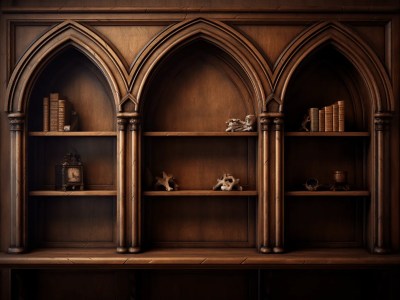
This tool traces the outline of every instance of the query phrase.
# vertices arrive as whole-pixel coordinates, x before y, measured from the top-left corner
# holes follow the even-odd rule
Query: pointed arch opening
[[[346,131],[364,131],[369,129],[370,121],[368,117],[371,115],[371,108],[370,101],[366,101],[369,97],[369,91],[365,82],[359,72],[349,60],[331,43],[325,43],[317,48],[302,61],[293,73],[289,83],[285,92],[285,103],[284,107],[285,117],[285,126],[287,131],[297,131],[301,129],[301,125],[305,115],[309,113],[309,108],[315,108],[322,109],[326,106],[332,105],[339,100],[345,101],[345,108]]]
[[[117,56],[107,45],[104,41],[93,32],[81,24],[71,21],[65,21],[47,32],[33,44],[19,61],[12,74],[7,87],[6,111],[11,112],[26,112],[28,102],[39,75],[50,65],[57,63],[58,58],[63,57],[65,52],[72,57],[69,53],[74,53],[82,58],[82,62],[96,73],[96,77],[100,80],[102,85],[106,88],[109,101],[113,103],[113,112],[117,109],[120,98],[120,89],[126,86],[123,74],[122,65]],[[65,58],[63,64],[67,69],[69,62]]]
[[[49,61],[42,66],[32,82],[32,88],[28,98],[27,105],[28,127],[30,131],[38,131],[42,130],[42,119],[37,117],[43,114],[43,97],[49,97],[50,93],[59,93],[61,98],[67,100],[72,104],[72,108],[77,114],[79,118],[79,130],[84,131],[115,131],[115,107],[113,101],[113,95],[105,77],[99,68],[78,48],[74,44],[70,43],[54,53]],[[93,107],[96,107],[97,114],[93,114]],[[29,116],[36,116],[30,119]]]
[[[262,111],[265,107],[265,96],[271,92],[271,71],[262,56],[253,45],[237,32],[230,27],[222,23],[200,18],[180,23],[166,30],[153,40],[143,52],[133,67],[133,80],[129,88],[138,100],[139,110],[142,110],[141,106],[147,105],[142,102],[147,101],[147,92],[149,88],[150,82],[154,77],[154,73],[158,72],[161,66],[175,57],[183,56],[182,53],[192,50],[196,53],[203,52],[224,62],[223,67],[228,66],[235,72],[242,82],[244,88],[250,95],[253,103],[254,111]]]
[[[161,45],[155,45],[144,63],[142,71],[137,73],[136,81],[137,85],[133,82],[132,93],[137,94],[138,104],[142,119],[143,138],[141,157],[142,190],[146,199],[143,203],[144,209],[144,229],[147,239],[144,243],[148,246],[193,247],[254,247],[256,243],[257,148],[258,132],[225,133],[227,120],[231,118],[244,119],[247,114],[258,115],[265,103],[265,93],[268,89],[268,80],[264,73],[257,73],[261,67],[256,59],[231,31],[227,26],[200,19],[178,25],[169,36],[165,33]],[[166,202],[147,195],[153,190],[152,179],[161,175],[163,171],[173,174],[177,181],[182,195]],[[212,188],[220,177],[226,173],[233,174],[245,188],[249,196],[235,196],[235,205],[227,205],[228,198],[221,197]],[[185,230],[189,223],[192,231]],[[209,197],[203,197],[204,193],[209,193]],[[152,222],[156,217],[159,222]]]
[[[383,150],[389,145],[387,127],[377,127],[377,117],[390,115],[394,105],[394,101],[390,79],[381,61],[365,42],[348,28],[338,23],[321,23],[311,28],[291,44],[283,56],[279,67],[280,77],[277,83],[277,89],[282,96],[286,133],[284,154],[286,171],[284,175],[284,185],[286,190],[302,190],[308,178],[316,178],[323,188],[336,190],[336,184],[332,175],[335,170],[346,173],[347,188],[364,192],[365,197],[347,199],[338,197],[337,199],[326,197],[326,201],[311,198],[301,205],[290,197],[285,197],[285,240],[288,248],[311,247],[340,247],[359,248],[367,246],[371,251],[384,252],[387,242],[384,233],[388,226],[379,215],[383,214],[383,208],[388,206],[386,194],[384,167],[388,166],[388,151]],[[344,101],[344,132],[339,132],[340,121],[339,110],[335,107],[338,100]],[[307,115],[311,115],[310,108],[315,108],[314,117],[308,118],[317,120],[313,130],[310,125],[304,126]],[[306,230],[310,219],[319,229],[318,233]],[[310,130],[321,132],[307,133],[297,132]]]
[[[340,57],[338,66],[347,65],[343,68],[349,70],[351,77],[357,77],[357,82],[364,91],[362,102],[365,108],[370,108],[370,113],[386,111],[392,111],[394,106],[394,100],[390,80],[385,68],[380,60],[374,52],[364,41],[348,28],[339,23],[333,22],[331,23],[323,22],[312,27],[304,33],[289,46],[281,57],[281,60],[277,68],[280,75],[277,84],[277,88],[280,92],[282,100],[286,104],[288,90],[294,81],[292,77],[296,73],[298,68],[302,68],[315,54],[322,53],[329,61],[329,55],[333,54],[332,61],[335,62]],[[343,78],[346,79],[346,73]]]
[[[226,127],[225,121],[215,125],[215,120],[227,120],[231,118],[243,118],[249,114],[254,114],[258,111],[253,101],[253,95],[239,68],[225,52],[205,39],[196,39],[172,52],[162,60],[154,71],[144,91],[145,102],[142,108],[145,115],[151,115],[151,118],[145,118],[144,129],[150,131],[224,131]]]

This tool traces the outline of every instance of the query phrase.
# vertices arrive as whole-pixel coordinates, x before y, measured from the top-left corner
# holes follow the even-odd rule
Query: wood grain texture
[[[116,196],[118,191],[114,190],[95,190],[73,191],[55,191],[43,190],[41,191],[31,191],[29,192],[29,196],[39,196],[60,197],[68,197],[87,196]]]
[[[177,191],[173,191],[169,192],[165,191],[146,191],[142,194],[147,197],[169,197],[190,196],[219,196],[234,197],[253,196],[257,196],[258,192],[254,190],[234,191],[222,191],[202,190],[181,190]]]
[[[229,173],[240,179],[240,184],[246,190],[255,190],[256,183],[255,172],[255,166],[256,142],[253,138],[240,137],[222,138],[214,137],[206,138],[190,137],[186,138],[176,137],[171,137],[167,139],[163,138],[153,138],[150,140],[146,140],[145,151],[147,155],[144,162],[144,167],[151,171],[152,177],[161,176],[162,171],[173,174],[181,190],[211,190],[221,176],[225,173]],[[146,190],[153,189],[150,184]]]
[[[80,266],[89,265],[95,261],[97,265],[110,265],[131,268],[135,266],[153,268],[162,267],[168,264],[171,266],[175,264],[208,268],[215,263],[220,268],[235,266],[239,268],[257,267],[272,268],[314,268],[318,265],[325,268],[350,267],[357,268],[374,267],[380,267],[398,268],[400,264],[400,256],[394,254],[385,256],[373,255],[362,249],[322,249],[300,250],[279,255],[265,255],[257,253],[256,249],[233,248],[225,249],[216,248],[200,249],[187,248],[167,249],[153,249],[136,255],[124,254],[117,254],[114,249],[87,249],[66,248],[62,249],[38,249],[22,256],[12,256],[2,253],[0,255],[0,266],[52,266],[56,265],[75,268]]]
[[[203,197],[194,196],[186,197],[182,197],[157,198],[153,197],[145,198],[145,237],[149,246],[168,247],[255,247],[255,203],[254,199],[243,197],[236,197],[232,199],[228,197],[213,196]]]

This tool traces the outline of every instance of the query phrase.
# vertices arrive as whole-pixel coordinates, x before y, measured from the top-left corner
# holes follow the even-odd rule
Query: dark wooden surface
[[[44,266],[74,267],[83,266],[110,266],[126,268],[133,267],[160,268],[176,266],[197,267],[203,268],[212,267],[259,268],[309,268],[326,268],[351,267],[357,268],[378,267],[400,268],[400,258],[399,254],[381,255],[373,255],[362,249],[349,249],[345,248],[333,249],[322,249],[300,250],[279,255],[265,255],[257,253],[256,249],[236,248],[225,249],[221,248],[196,249],[192,248],[162,249],[154,249],[138,254],[117,254],[114,249],[87,249],[65,248],[63,249],[38,249],[23,255],[0,254],[0,263],[1,267]]]
[[[164,299],[399,299],[400,235],[398,113],[400,72],[399,1],[320,1],[226,1],[145,1],[115,0],[86,1],[64,0],[48,2],[6,0],[1,2],[0,51],[0,103],[16,122],[26,114],[26,125],[11,133],[6,114],[0,116],[0,231],[0,248],[4,252],[18,239],[27,239],[29,253],[20,255],[0,254],[0,299],[30,299]],[[41,100],[50,91],[59,91],[72,101],[81,118],[81,131],[76,133],[41,133]],[[87,190],[70,194],[53,191],[53,166],[67,148],[78,147],[86,163]],[[340,98],[346,101],[346,133],[297,133],[306,109],[330,104]],[[331,171],[347,169],[351,190],[347,192],[306,192],[303,184],[308,177],[317,177],[324,185],[331,182]],[[252,133],[224,133],[227,118],[241,118],[250,113],[269,118],[269,128]],[[156,176],[164,170],[177,176],[182,189],[174,194],[153,191],[146,177],[146,167]],[[244,192],[215,192],[210,189],[224,172],[233,172],[245,187]],[[262,255],[257,252],[263,236],[270,246],[286,252],[279,255]],[[143,246],[139,255],[116,254],[117,247]],[[22,76],[15,92],[7,100],[7,84],[17,81]],[[383,251],[390,247],[394,254],[372,255],[366,249]],[[64,26],[57,36],[42,38],[57,26]],[[117,125],[117,114],[127,122],[121,132]],[[271,99],[262,114],[260,99]],[[390,127],[386,127],[388,112],[393,112]],[[33,57],[33,64],[20,65],[28,57]],[[135,120],[142,123],[135,128],[128,123]],[[10,161],[10,152],[19,152]]]

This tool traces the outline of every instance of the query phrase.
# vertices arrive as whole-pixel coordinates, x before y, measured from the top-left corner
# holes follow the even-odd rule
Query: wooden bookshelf
[[[398,1],[363,1],[370,4],[358,4],[354,1],[281,1],[279,8],[270,1],[257,1],[257,6],[238,0],[229,8],[226,0],[204,1],[147,1],[106,1],[61,1],[8,1],[0,4],[0,23],[2,27],[0,88],[1,116],[1,179],[0,266],[0,299],[241,299],[399,299],[400,260],[399,145],[399,41],[400,21]],[[57,191],[55,169],[68,153],[76,153],[82,162],[84,190]],[[53,104],[53,122],[57,117],[59,127],[80,130],[68,132],[47,131],[46,97],[57,92],[72,105],[74,121],[68,128],[67,108]],[[332,108],[332,129],[344,132],[307,132],[307,115],[312,107],[315,122],[318,109],[319,129],[325,128],[325,109],[340,102],[342,110]],[[253,114],[257,123],[253,132],[226,132],[228,119],[243,119]],[[224,174],[233,174],[243,191],[213,191],[213,187]],[[154,183],[164,172],[173,175],[180,188],[170,192],[156,190]],[[329,191],[335,171],[346,171],[348,191]],[[320,191],[306,191],[303,184],[317,178]],[[78,176],[70,168],[70,185]]]

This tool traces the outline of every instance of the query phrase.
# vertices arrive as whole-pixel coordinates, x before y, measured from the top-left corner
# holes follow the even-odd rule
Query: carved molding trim
[[[131,131],[138,131],[140,123],[140,117],[139,113],[134,112],[132,113],[119,113],[117,114],[117,118],[118,130],[123,131],[127,129]],[[129,124],[129,129],[128,127]]]

